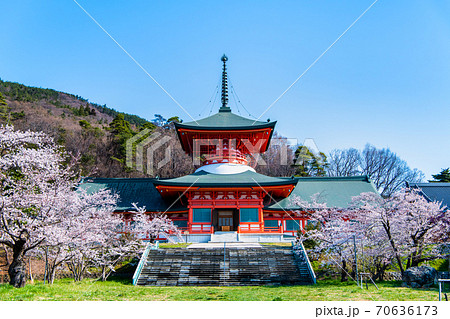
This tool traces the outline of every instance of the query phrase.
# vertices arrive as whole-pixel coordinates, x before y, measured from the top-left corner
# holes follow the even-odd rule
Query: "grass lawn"
[[[369,286],[369,290],[359,288],[353,283],[341,283],[337,281],[321,281],[315,286],[242,287],[138,287],[132,286],[130,280],[125,280],[101,282],[93,280],[85,280],[76,283],[69,279],[55,280],[54,285],[50,286],[39,282],[32,284],[28,284],[25,288],[17,289],[5,284],[0,285],[0,300],[6,301],[11,300],[146,300],[151,301],[155,300],[164,301],[176,300],[183,301],[204,301],[208,300],[227,301],[296,301],[304,300],[319,301],[332,300],[336,301],[349,300],[374,300],[378,301],[397,300],[411,300],[434,301],[438,300],[438,288],[428,289],[414,289],[401,287],[399,282],[384,282],[379,284],[380,290]]]

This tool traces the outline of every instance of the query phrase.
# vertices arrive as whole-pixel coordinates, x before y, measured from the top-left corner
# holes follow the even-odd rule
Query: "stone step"
[[[248,248],[212,249],[201,248],[191,249],[182,248],[176,249],[164,249],[150,251],[137,283],[139,285],[174,286],[219,286],[274,285],[294,285],[311,284],[312,280],[305,261],[293,253],[292,249],[276,248],[259,248],[246,247]]]

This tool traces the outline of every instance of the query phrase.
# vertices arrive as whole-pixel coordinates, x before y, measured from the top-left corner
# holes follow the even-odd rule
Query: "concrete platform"
[[[262,247],[259,243],[243,242],[229,242],[225,243],[194,243],[186,247],[188,248],[192,248],[213,249],[218,249],[222,248],[223,249],[225,244],[225,248],[262,248]]]
[[[211,234],[211,240],[208,242],[215,243],[224,243],[224,242],[228,243],[235,242],[239,242],[238,238],[238,234],[237,231],[230,231],[226,232],[220,231],[216,231],[215,233]]]

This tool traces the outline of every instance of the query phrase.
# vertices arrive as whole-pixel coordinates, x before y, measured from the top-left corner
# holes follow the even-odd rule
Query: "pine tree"
[[[126,157],[126,141],[134,135],[134,133],[129,122],[125,120],[124,115],[119,113],[110,124],[109,127],[110,130],[113,135],[113,140],[116,149],[115,154],[116,154],[115,158],[122,162]]]
[[[8,120],[6,119],[8,119],[9,111],[10,111],[7,105],[6,99],[5,98],[1,92],[0,93],[0,119]]]
[[[2,93],[0,91],[0,106],[5,106],[7,105],[6,100]]]
[[[305,146],[299,146],[295,153],[295,161],[294,165],[296,169],[294,174],[301,177],[316,176],[326,176],[327,156],[321,152],[316,154],[311,151]]]
[[[445,168],[447,169],[442,169],[440,173],[438,174],[432,175],[432,176],[434,180],[430,180],[429,182],[442,182],[449,183],[450,181],[450,168]]]

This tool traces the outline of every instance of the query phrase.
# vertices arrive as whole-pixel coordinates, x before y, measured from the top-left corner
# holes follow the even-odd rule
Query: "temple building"
[[[132,202],[144,207],[150,213],[165,212],[181,230],[183,239],[188,242],[222,242],[226,241],[261,242],[291,241],[299,230],[304,229],[308,222],[307,216],[297,204],[299,199],[308,201],[314,194],[320,194],[320,199],[326,203],[328,207],[347,207],[353,197],[365,192],[376,192],[375,187],[366,176],[348,177],[270,177],[258,173],[247,163],[250,155],[265,152],[269,147],[276,123],[256,121],[234,114],[228,104],[227,57],[223,56],[221,107],[216,114],[199,120],[185,123],[174,123],[182,149],[201,165],[193,174],[176,178],[164,179],[155,178],[127,179],[119,179],[87,178],[80,187],[93,191],[106,188],[119,194],[120,200],[116,212],[129,216],[133,211]]]
[[[429,203],[434,201],[441,202],[445,210],[448,210],[450,206],[450,183],[444,182],[415,183],[406,182],[406,187],[417,190],[419,194],[423,196]]]

